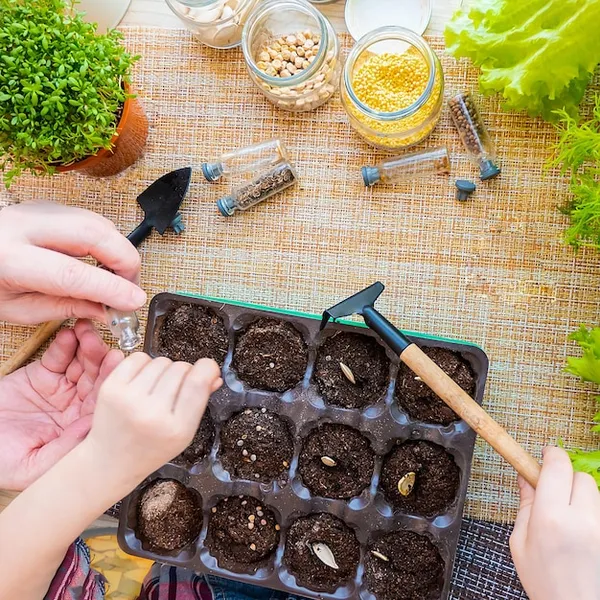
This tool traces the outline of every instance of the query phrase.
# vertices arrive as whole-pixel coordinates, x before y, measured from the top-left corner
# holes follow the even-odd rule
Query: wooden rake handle
[[[34,355],[41,346],[55,333],[60,329],[64,321],[60,320],[58,321],[51,321],[43,324],[38,327],[13,356],[0,366],[0,377],[7,375],[19,368],[30,358]]]
[[[539,463],[501,426],[415,344],[411,344],[400,355],[401,360],[409,367],[451,408],[475,431],[495,449],[529,483],[536,488],[541,470]]]

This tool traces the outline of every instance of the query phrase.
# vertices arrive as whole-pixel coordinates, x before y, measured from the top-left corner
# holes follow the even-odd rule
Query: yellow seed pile
[[[386,53],[372,56],[365,61],[356,72],[353,81],[353,88],[358,99],[370,108],[382,112],[394,112],[412,105],[421,95],[426,87],[429,76],[429,68],[422,54],[413,47],[402,54]]]

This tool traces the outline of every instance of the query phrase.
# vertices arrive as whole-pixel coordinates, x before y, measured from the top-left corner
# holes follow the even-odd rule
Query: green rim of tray
[[[284,315],[311,319],[320,321],[323,316],[310,313],[278,308],[257,304],[198,294],[185,292],[174,292],[177,294],[200,299],[217,303],[222,303],[250,309],[262,310]],[[479,345],[463,340],[438,336],[417,332],[402,329],[401,331],[410,337],[417,337],[429,340],[471,346],[483,351]],[[339,324],[368,329],[365,323],[344,319],[334,321]]]

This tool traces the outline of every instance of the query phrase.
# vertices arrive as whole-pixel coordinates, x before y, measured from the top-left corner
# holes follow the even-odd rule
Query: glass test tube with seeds
[[[291,162],[286,161],[279,164],[256,177],[253,181],[234,189],[231,194],[222,198],[217,201],[217,207],[223,216],[232,216],[237,210],[244,211],[293,185],[297,180],[297,175],[294,167]]]
[[[449,101],[449,105],[452,119],[457,129],[464,146],[468,152],[470,159],[480,168],[480,179],[485,180],[490,179],[500,174],[501,170],[496,164],[496,152],[487,130],[472,96],[469,92],[464,92],[453,97]]]
[[[388,159],[374,166],[362,166],[362,175],[365,186],[369,187],[379,183],[394,183],[426,178],[431,179],[441,176],[446,176],[450,174],[450,159],[446,146],[408,154]]]

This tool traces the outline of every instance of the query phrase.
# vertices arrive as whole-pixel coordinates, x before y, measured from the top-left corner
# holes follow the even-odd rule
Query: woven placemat
[[[360,180],[359,167],[381,158],[351,130],[338,98],[313,113],[291,114],[274,109],[247,77],[240,50],[221,52],[202,47],[188,32],[143,28],[124,28],[127,45],[142,57],[135,74],[135,84],[152,124],[146,155],[134,168],[112,180],[93,180],[74,174],[47,179],[23,177],[0,202],[44,199],[90,208],[114,220],[125,234],[141,220],[135,197],[164,172],[220,155],[221,151],[280,135],[296,158],[301,185],[252,210],[227,219],[218,216],[214,201],[228,191],[229,183],[208,184],[197,171],[182,212],[188,228],[182,237],[154,235],[142,248],[143,284],[151,295],[165,290],[186,291],[316,313],[379,278],[388,285],[378,307],[402,328],[468,340],[484,347],[492,362],[485,403],[488,410],[538,456],[542,445],[562,437],[567,445],[590,447],[598,443],[588,431],[594,401],[575,378],[562,372],[566,356],[575,350],[566,337],[582,323],[597,323],[600,306],[600,257],[590,252],[576,255],[560,241],[567,221],[556,209],[567,197],[566,183],[556,172],[543,176],[543,165],[555,136],[551,126],[519,115],[504,115],[493,98],[480,103],[503,165],[502,177],[481,185],[470,203],[456,202],[452,182],[417,182],[395,187],[378,186],[366,191]],[[517,502],[514,472],[480,440],[477,447],[467,509],[468,516],[501,522],[512,519]],[[476,179],[476,168],[469,163],[445,110],[439,125],[424,146],[447,145],[453,157],[454,176]],[[443,55],[447,92],[476,88],[476,71]],[[22,342],[30,330],[2,325],[0,329],[0,355],[6,359]],[[442,38],[432,38],[433,48],[443,56]],[[350,39],[342,38],[346,52]]]

